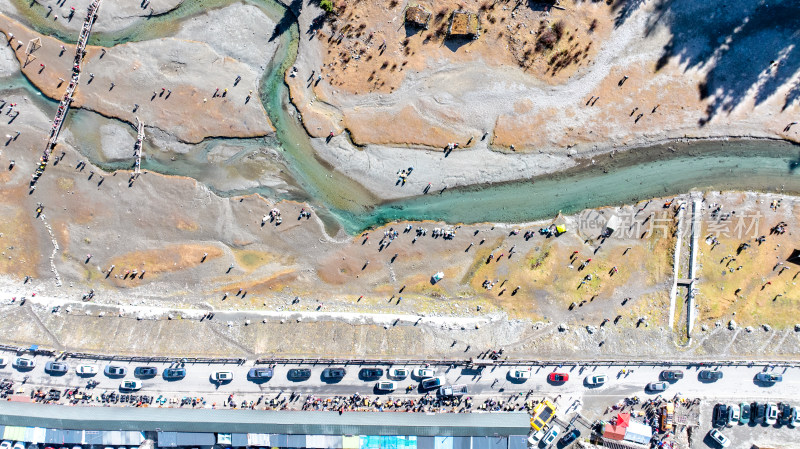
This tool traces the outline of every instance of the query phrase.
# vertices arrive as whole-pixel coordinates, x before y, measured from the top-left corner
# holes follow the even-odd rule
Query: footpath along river
[[[692,189],[747,190],[800,193],[800,174],[795,171],[800,161],[800,147],[786,142],[765,140],[707,141],[667,144],[596,157],[594,164],[587,163],[557,174],[512,182],[450,189],[418,197],[382,203],[361,185],[317,158],[294,107],[289,100],[283,75],[296,58],[299,30],[291,12],[273,0],[244,0],[259,7],[276,23],[292,22],[280,35],[278,49],[261,82],[260,98],[276,130],[276,138],[224,139],[226,143],[242,147],[242,153],[253,152],[264,146],[281,149],[297,191],[278,193],[266,186],[214,192],[223,196],[259,193],[267,196],[307,201],[314,204],[329,233],[334,234],[341,228],[350,234],[393,220],[440,220],[452,223],[497,222],[523,222],[551,217],[559,212],[572,213],[588,208],[629,203],[651,198],[675,195]],[[93,35],[90,44],[106,46],[171,36],[178,30],[183,20],[211,9],[224,7],[241,0],[192,0],[163,15],[156,16],[119,32]],[[193,177],[210,186],[212,176],[225,176],[225,170],[209,170],[207,158],[197,157],[217,141],[210,139],[196,146],[197,152],[177,155],[161,151],[148,152],[142,167],[158,172]],[[68,42],[74,42],[76,37],[54,28],[43,16],[40,5],[13,0],[29,26]],[[128,164],[105,162],[95,144],[80,147],[88,158],[105,169],[128,168]],[[71,113],[66,127],[85,126],[92,122],[81,115],[90,113],[78,110]],[[22,83],[25,90],[35,91],[28,83]]]

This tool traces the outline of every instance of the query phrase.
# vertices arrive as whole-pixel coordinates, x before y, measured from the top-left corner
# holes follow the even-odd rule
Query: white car
[[[9,441],[5,440],[0,443],[0,449],[11,449],[12,445],[13,444]]]
[[[509,377],[514,380],[525,381],[528,379],[530,379],[532,374],[530,369],[513,369],[509,371]]]
[[[546,428],[542,428],[528,438],[528,442],[534,447],[541,441],[544,436],[546,432]]]
[[[376,383],[376,389],[380,391],[389,392],[393,392],[396,388],[396,383],[392,381],[380,381]]]
[[[92,376],[96,374],[97,374],[98,370],[97,371],[97,366],[89,364],[84,364],[86,365],[80,365],[76,367],[76,372],[78,375],[85,376]]]
[[[414,370],[414,375],[419,378],[428,378],[433,377],[435,376],[435,372],[433,369],[427,368],[418,368]]]
[[[0,367],[5,367],[8,363],[8,358],[0,357]]]
[[[599,386],[604,384],[607,380],[607,376],[605,375],[596,375],[592,376],[587,376],[586,381],[587,385],[594,386]]]
[[[541,443],[542,447],[547,447],[549,446],[555,441],[559,434],[559,431],[557,427],[553,426],[551,429],[544,438]]]
[[[120,389],[124,391],[137,391],[142,388],[141,387],[141,383],[139,381],[131,380],[125,380],[127,381],[123,381],[120,385]]]
[[[792,407],[791,410],[791,420],[788,424],[791,428],[797,427],[800,423],[800,410],[796,407]]]
[[[14,365],[14,367],[20,369],[31,369],[35,367],[35,361],[32,359],[24,357],[19,357],[15,360]]]
[[[715,429],[711,429],[709,433],[710,438],[717,442],[721,447],[725,448],[730,446],[730,440],[722,434],[719,430]]]
[[[13,446],[13,449],[26,449],[25,444],[24,442],[18,442],[15,442]]]
[[[740,417],[740,407],[736,405],[728,405],[730,411],[729,412],[727,427],[731,427],[739,421]]]
[[[767,406],[765,421],[765,424],[769,425],[773,425],[777,423],[778,413],[778,408],[776,404],[772,403],[768,403]]]
[[[409,372],[409,370],[404,368],[391,368],[388,372],[388,376],[392,378],[399,379],[404,379],[408,376]]]
[[[232,381],[233,377],[233,373],[229,371],[216,371],[211,376],[211,380],[216,383],[221,383],[228,382]]]

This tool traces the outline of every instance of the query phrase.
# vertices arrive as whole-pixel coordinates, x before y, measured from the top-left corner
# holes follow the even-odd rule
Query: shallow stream
[[[752,190],[800,193],[800,176],[795,170],[800,162],[800,147],[778,141],[712,141],[672,144],[632,150],[617,155],[596,157],[594,164],[588,163],[561,173],[522,181],[452,189],[409,199],[381,203],[362,186],[318,159],[291,103],[282,76],[296,57],[299,31],[294,20],[280,35],[278,49],[261,82],[260,98],[277,132],[274,138],[240,139],[208,139],[185,153],[146,150],[142,168],[163,173],[189,176],[207,184],[220,196],[259,193],[272,198],[285,198],[312,202],[330,234],[334,234],[341,228],[351,234],[393,220],[441,220],[449,222],[523,222],[577,212],[585,208],[630,203],[649,198],[674,195],[695,188],[722,190]],[[191,0],[171,11],[116,33],[93,34],[90,44],[107,46],[169,36],[178,31],[181,21],[208,10],[233,4],[239,0]],[[265,164],[263,158],[246,156],[259,154],[264,147],[280,151],[290,175],[284,179],[296,188],[278,191],[258,182],[258,164]],[[28,2],[14,1],[24,13],[27,23],[41,33],[47,33],[73,43],[76,37],[54,29],[37,4],[31,9]],[[207,154],[222,143],[238,148],[236,171],[209,166]],[[79,110],[71,112],[66,125],[74,134],[97,127],[99,119],[94,113]],[[250,170],[255,186],[226,190],[215,187],[222,176],[240,176],[246,164],[255,164]],[[80,145],[81,152],[105,169],[129,168],[129,164],[104,160],[98,141]],[[289,11],[274,0],[244,0],[258,6],[277,24]],[[20,77],[9,80],[5,89],[22,88],[38,96],[36,89]],[[55,102],[43,100],[44,111],[55,111]]]

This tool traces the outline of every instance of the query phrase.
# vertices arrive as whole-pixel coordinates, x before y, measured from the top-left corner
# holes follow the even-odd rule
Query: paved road
[[[633,373],[619,375],[621,364],[580,368],[572,366],[561,368],[554,366],[532,367],[532,378],[524,382],[516,382],[509,379],[508,372],[518,367],[488,367],[480,371],[461,367],[433,366],[437,376],[443,376],[448,384],[468,384],[470,396],[500,396],[532,390],[535,397],[563,395],[575,398],[607,398],[610,404],[623,397],[636,395],[642,398],[651,397],[644,390],[646,383],[657,381],[663,366],[635,367]],[[256,365],[248,361],[244,365],[186,364],[187,377],[178,381],[166,381],[160,376],[166,364],[151,364],[159,369],[159,375],[150,379],[141,379],[143,394],[207,396],[215,393],[245,395],[274,394],[282,391],[321,396],[331,395],[374,394],[375,380],[367,381],[359,379],[360,366],[346,366],[347,374],[340,382],[326,383],[320,374],[327,365],[275,365],[273,378],[260,384],[247,380],[247,371]],[[663,395],[670,398],[676,393],[689,398],[707,398],[717,400],[737,400],[743,398],[782,400],[800,402],[800,368],[770,368],[769,371],[783,374],[784,381],[771,386],[755,382],[754,377],[763,367],[732,366],[720,368],[724,375],[723,379],[712,383],[701,382],[698,378],[699,366],[674,366],[685,371],[685,377],[671,385]],[[70,371],[62,376],[52,376],[44,372],[44,367],[49,358],[35,357],[36,367],[30,371],[20,371],[10,365],[16,355],[9,353],[0,353],[0,357],[9,358],[9,364],[0,368],[0,377],[22,382],[24,376],[30,376],[26,384],[57,388],[84,387],[89,379],[100,381],[97,390],[117,390],[122,379],[110,379],[102,371],[108,362],[68,359]],[[312,375],[307,381],[295,382],[287,379],[287,370],[299,367],[311,369]],[[418,378],[411,377],[398,381],[395,396],[404,392],[408,384],[414,387],[412,394],[420,394]],[[220,370],[231,371],[235,376],[230,383],[217,385],[210,380],[212,373]],[[80,378],[74,371],[79,364],[95,364],[99,373],[90,378]],[[608,376],[607,384],[592,389],[584,384],[586,377],[602,373]],[[562,384],[555,384],[547,382],[547,374],[554,371],[565,372],[570,375],[569,381]],[[127,380],[134,380],[133,369],[140,365],[114,361],[114,365],[128,367]],[[413,369],[419,366],[393,366]]]

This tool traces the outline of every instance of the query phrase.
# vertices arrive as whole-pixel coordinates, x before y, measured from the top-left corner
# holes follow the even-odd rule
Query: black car
[[[338,380],[342,379],[345,375],[347,371],[343,368],[338,367],[336,368],[327,368],[323,370],[322,375],[323,378],[329,380]]]
[[[384,373],[384,370],[380,368],[362,368],[359,373],[359,377],[363,379],[374,379],[382,377]]]
[[[752,422],[756,424],[761,424],[765,423],[767,404],[754,402],[751,407],[752,412],[753,416]]]
[[[580,438],[581,432],[576,428],[574,428],[560,439],[559,443],[562,448],[566,447],[575,441],[579,436]]]
[[[729,416],[729,407],[724,404],[717,404],[714,409],[713,420],[713,427],[724,427],[727,425]]]
[[[68,364],[61,362],[48,361],[45,366],[45,372],[52,375],[62,375],[67,373],[69,369]]]
[[[300,381],[309,379],[311,375],[311,369],[295,369],[290,369],[287,374],[287,379],[295,381]]]
[[[274,373],[273,368],[269,367],[262,367],[260,368],[251,368],[247,374],[248,379],[259,380],[263,380],[267,379],[272,378]]]
[[[164,380],[178,380],[183,379],[186,375],[186,369],[182,368],[169,368],[164,370],[163,375]]]
[[[105,375],[109,377],[120,377],[118,378],[124,377],[127,373],[127,368],[113,365],[107,365],[104,370]]]
[[[153,367],[149,367],[145,366],[146,367],[136,367],[134,370],[134,376],[139,378],[154,377],[156,376],[158,372],[157,368]]]
[[[703,370],[699,372],[698,378],[701,380],[710,381],[715,381],[723,378],[723,372],[718,370]]]
[[[778,404],[779,413],[778,423],[781,425],[787,425],[792,422],[793,417],[792,416],[792,408],[789,404],[785,403]]]
[[[665,370],[660,373],[661,379],[667,381],[676,381],[684,377],[684,373],[679,370]]]

